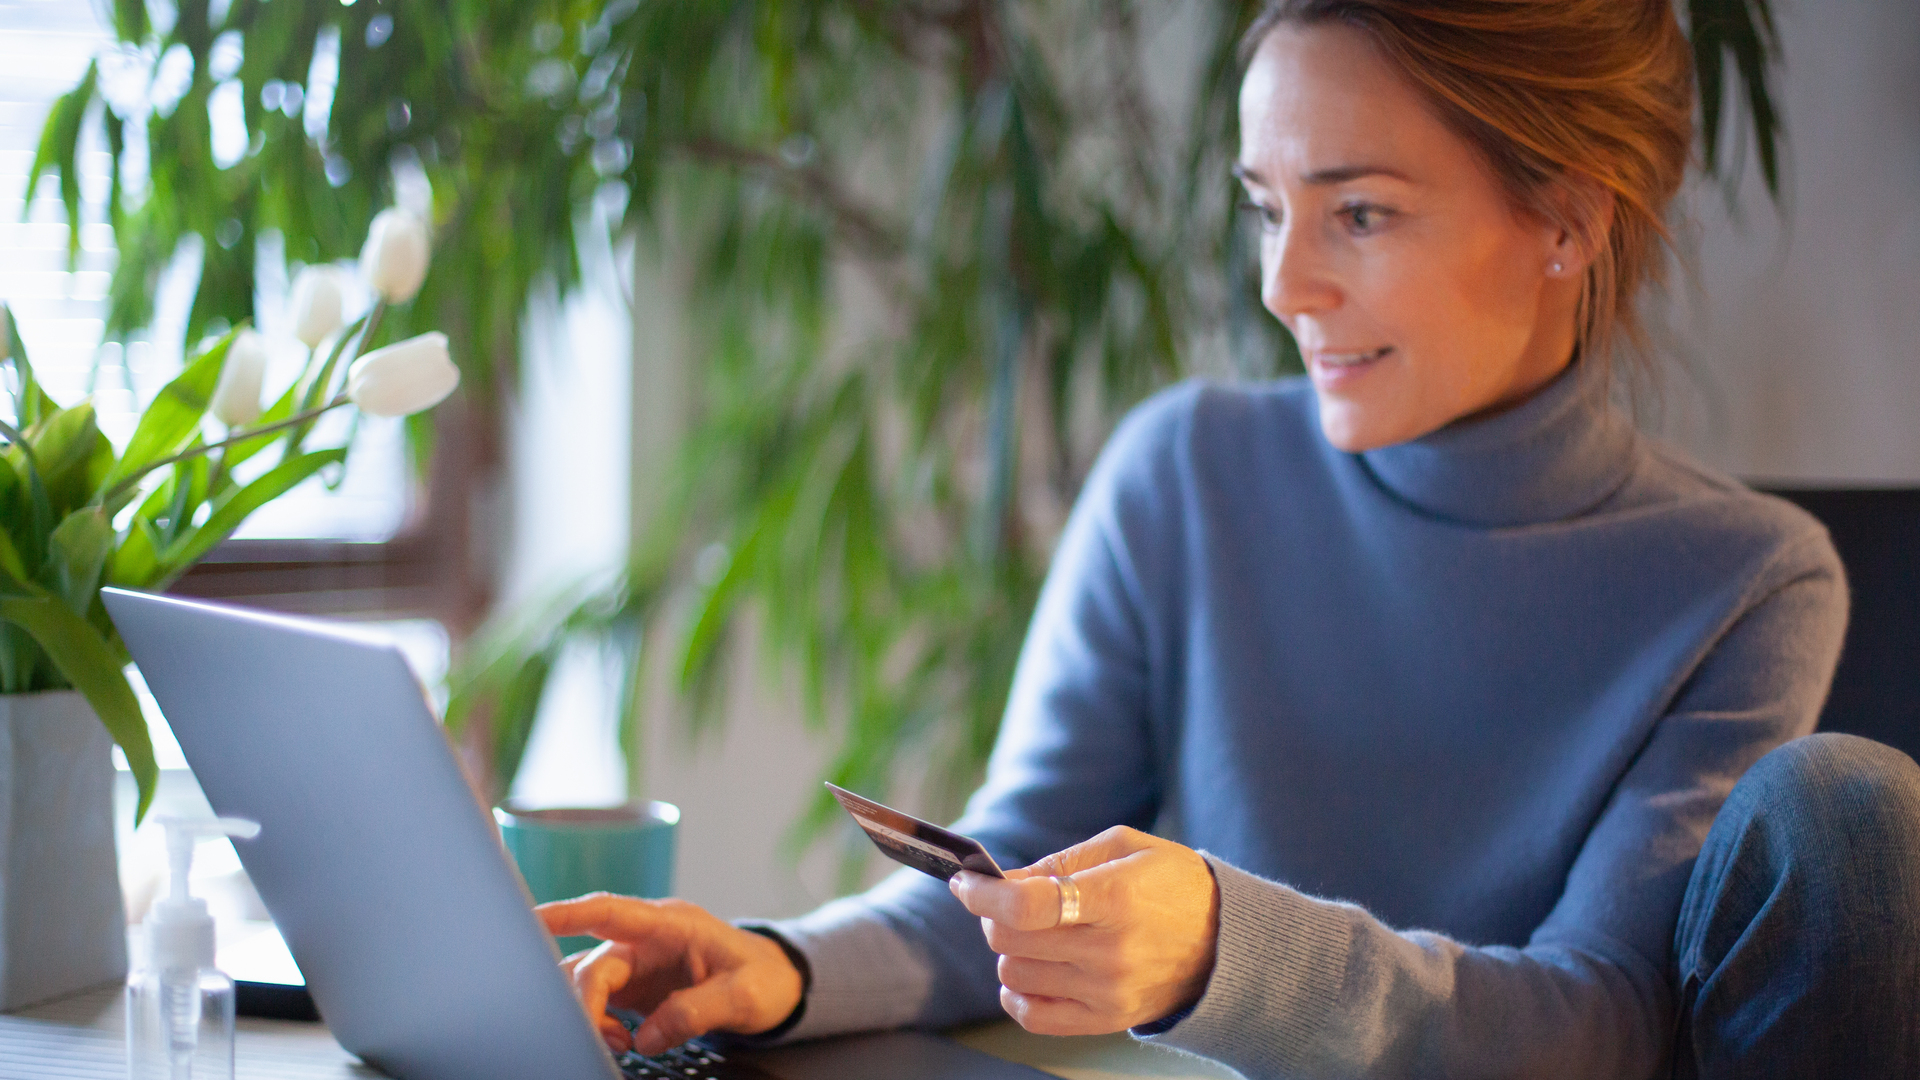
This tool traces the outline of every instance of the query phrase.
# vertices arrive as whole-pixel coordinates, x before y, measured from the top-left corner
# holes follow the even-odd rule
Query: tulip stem
[[[308,386],[303,404],[313,408],[330,388],[336,370],[343,360],[349,365],[364,352],[378,326],[387,305],[384,299],[376,298],[372,309],[358,320],[356,325],[349,325],[337,340],[333,349]],[[300,428],[288,437],[289,453],[297,453],[310,430]]]
[[[138,485],[145,476],[157,470],[190,458],[225,449],[239,443],[306,423],[333,409],[348,403],[350,398],[343,392],[327,404],[315,407],[263,426],[229,433],[228,437],[217,442],[199,445],[152,462],[120,481],[96,500],[99,505],[110,505],[121,495]]]

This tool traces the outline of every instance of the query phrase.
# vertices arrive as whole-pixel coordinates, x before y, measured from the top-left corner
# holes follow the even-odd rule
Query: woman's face
[[[1515,404],[1552,379],[1571,359],[1580,277],[1587,259],[1560,228],[1514,210],[1479,152],[1440,121],[1415,88],[1354,28],[1329,24],[1311,27],[1281,26],[1263,40],[1239,94],[1242,149],[1236,170],[1261,220],[1262,302],[1297,338],[1319,400],[1322,427],[1333,446],[1354,453],[1417,438],[1457,419]]]

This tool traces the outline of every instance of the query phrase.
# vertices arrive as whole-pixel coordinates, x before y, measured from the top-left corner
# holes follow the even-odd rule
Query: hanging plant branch
[[[712,136],[695,136],[680,143],[681,150],[702,163],[745,170],[788,185],[796,195],[827,213],[854,252],[871,259],[889,260],[905,253],[899,229],[883,222],[879,211],[863,204],[846,191],[829,171],[815,166],[795,164],[774,153],[736,145]]]

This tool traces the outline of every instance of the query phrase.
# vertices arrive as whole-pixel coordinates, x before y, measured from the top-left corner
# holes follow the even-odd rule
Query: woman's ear
[[[1605,250],[1610,235],[1614,211],[1614,193],[1599,182],[1586,178],[1570,178],[1556,187],[1551,200],[1553,211],[1549,219],[1546,238],[1548,243],[1546,264],[1549,277],[1579,277]]]

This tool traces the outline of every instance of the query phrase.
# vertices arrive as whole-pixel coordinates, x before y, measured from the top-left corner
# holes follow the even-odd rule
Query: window
[[[21,336],[49,392],[65,404],[91,393],[104,431],[118,442],[129,434],[141,407],[180,368],[182,328],[195,277],[196,253],[184,249],[159,292],[155,325],[140,341],[102,344],[107,291],[115,259],[112,231],[106,222],[110,161],[98,123],[87,126],[79,159],[82,202],[79,263],[68,270],[68,232],[54,180],[46,177],[34,193],[24,191],[41,126],[54,100],[77,84],[91,58],[115,44],[93,4],[45,1],[0,5],[0,295],[14,310]],[[252,516],[243,530],[188,574],[173,591],[282,609],[368,615],[422,615],[441,620],[457,635],[472,627],[485,606],[483,563],[466,540],[474,505],[469,493],[493,440],[483,434],[493,423],[450,404],[440,409],[435,465],[424,484],[411,477],[399,422],[367,419],[357,430],[348,468],[332,489],[318,478]],[[261,291],[262,329],[272,337],[285,282],[265,281]],[[299,368],[300,355],[278,355],[273,369],[285,385]],[[126,175],[126,187],[136,191],[142,177]]]

